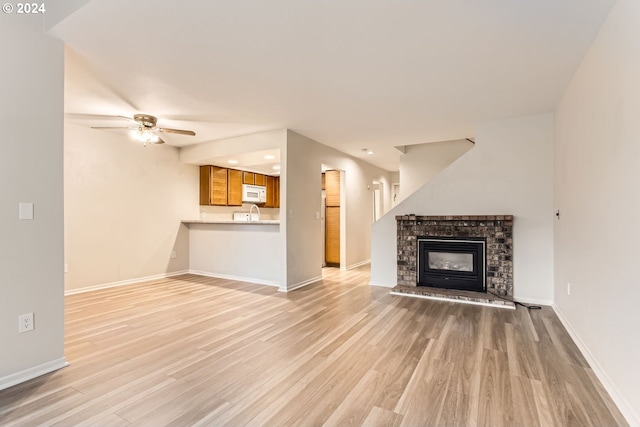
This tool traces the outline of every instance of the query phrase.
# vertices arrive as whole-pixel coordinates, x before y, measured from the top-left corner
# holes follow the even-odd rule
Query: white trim
[[[362,261],[351,265],[346,268],[346,270],[351,270],[365,265],[370,264],[371,260],[369,259]]]
[[[317,276],[317,277],[295,284],[290,287],[285,288],[281,287],[279,287],[278,291],[283,292],[287,292],[295,290],[322,280],[322,276]]]
[[[24,370],[4,377],[0,378],[0,391],[16,385],[68,366],[69,364],[64,357],[62,357]]]
[[[369,285],[370,286],[374,286],[388,288],[393,288],[398,284],[386,284],[370,282]]]
[[[389,294],[394,295],[412,297],[416,298],[429,299],[450,302],[486,306],[490,307],[506,309],[515,310],[515,306],[493,304],[474,301],[458,299],[451,299],[444,297],[421,295],[397,292],[391,292]]]
[[[583,342],[568,320],[557,305],[552,304],[552,308],[563,325],[589,364],[592,370],[620,411],[630,426],[640,426],[640,416],[634,411],[632,407],[621,394],[617,388]]]
[[[82,288],[76,289],[65,290],[64,294],[65,296],[88,292],[104,289],[123,286],[135,284],[153,280],[163,279],[175,276],[190,273],[186,270],[174,272],[131,279],[115,282],[106,283]]]
[[[265,285],[269,286],[278,287],[279,283],[275,281],[253,278],[222,274],[207,272],[196,270],[189,270],[188,273],[208,277],[217,278],[237,281],[244,282],[261,285]]]

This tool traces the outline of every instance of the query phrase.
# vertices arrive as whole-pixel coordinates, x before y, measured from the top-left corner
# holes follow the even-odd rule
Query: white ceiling
[[[141,112],[159,116],[159,126],[192,129],[197,137],[167,135],[166,143],[178,146],[285,127],[391,171],[397,169],[400,152],[392,147],[472,137],[476,122],[552,111],[583,55],[615,0],[209,0],[92,0],[53,28],[52,33],[68,44],[65,109],[67,113],[132,115]],[[367,157],[361,149],[372,148],[376,154]]]

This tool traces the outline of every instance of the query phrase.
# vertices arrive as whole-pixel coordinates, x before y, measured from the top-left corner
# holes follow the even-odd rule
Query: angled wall
[[[399,167],[399,173],[400,191],[396,201],[398,203],[410,196],[441,171],[469,150],[473,148],[473,143],[465,139],[405,146],[404,156],[401,156]]]

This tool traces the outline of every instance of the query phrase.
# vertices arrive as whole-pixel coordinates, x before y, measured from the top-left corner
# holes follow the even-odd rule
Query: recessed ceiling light
[[[271,168],[274,170],[279,170],[281,169],[280,165],[275,165]]]
[[[226,163],[231,164],[238,164],[238,161],[236,160],[231,159],[233,160],[228,160],[228,162]]]
[[[275,159],[275,156],[273,155],[265,155],[264,158],[266,160],[271,160]]]
[[[371,150],[367,148],[363,148],[362,150],[365,154],[370,155],[374,154],[375,153]]]

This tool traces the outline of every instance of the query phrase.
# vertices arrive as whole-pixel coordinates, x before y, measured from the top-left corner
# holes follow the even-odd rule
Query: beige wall
[[[145,147],[131,140],[127,135],[67,124],[65,130],[65,260],[69,270],[64,277],[67,292],[110,285],[183,271],[189,269],[188,234],[186,226],[180,224],[182,219],[198,218],[199,176],[198,167],[180,162],[178,149],[167,145],[149,145]],[[171,258],[172,251],[176,251],[176,259]]]
[[[236,223],[234,224],[189,224],[189,268],[192,273],[201,275],[275,286],[279,286],[281,282],[280,257],[280,247],[281,237],[279,224],[256,224]]]
[[[63,86],[63,44],[42,34],[43,18],[39,15],[0,14],[0,55],[3,65],[0,69],[0,119],[2,134],[0,141],[0,183],[2,187],[0,201],[0,309],[0,389],[63,366],[65,362],[63,355],[64,306],[63,297]],[[18,334],[18,315],[34,312],[35,331]],[[34,203],[34,220],[18,220],[18,205],[21,201]]]
[[[640,3],[634,0],[620,0],[611,12],[570,83],[556,110],[555,181],[555,208],[560,210],[560,220],[555,221],[555,303],[568,328],[589,358],[591,364],[631,425],[640,425],[640,370],[636,367],[640,356],[640,344],[638,338],[640,288],[638,275],[640,230],[637,225],[640,211]],[[571,286],[570,296],[567,292],[568,282]]]
[[[284,184],[285,204],[281,206],[281,214],[286,225],[286,262],[287,268],[286,287],[281,286],[281,290],[288,290],[317,279],[321,278],[322,259],[321,220],[316,218],[316,212],[321,212],[321,162],[317,155],[318,143],[289,130],[287,135],[286,166]]]

